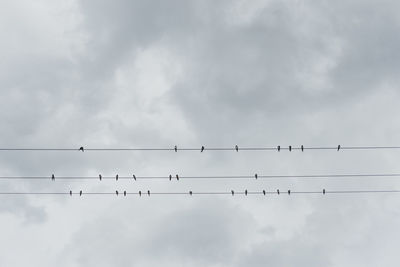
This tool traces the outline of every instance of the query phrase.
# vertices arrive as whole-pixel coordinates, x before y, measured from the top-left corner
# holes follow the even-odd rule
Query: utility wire
[[[90,151],[94,152],[99,151],[170,151],[174,152],[185,151],[234,151],[278,151],[284,150],[288,151],[297,150],[303,151],[310,150],[334,150],[338,151],[343,150],[379,150],[400,149],[400,146],[343,146],[339,145],[333,146],[287,146],[265,147],[260,146],[258,147],[241,147],[237,145],[230,147],[207,147],[203,146],[199,147],[181,147],[183,148],[177,146],[164,148],[88,148],[84,147],[74,148],[20,148],[6,147],[0,148],[0,151],[72,151],[70,152],[77,151],[83,152]]]
[[[336,174],[317,174],[295,175],[262,175],[257,173],[253,175],[213,175],[207,176],[208,175],[199,176],[182,176],[177,174],[161,176],[139,176],[135,175],[129,176],[121,176],[117,175],[113,176],[104,176],[100,174],[97,176],[57,176],[53,174],[46,176],[0,176],[0,180],[54,180],[52,181],[61,180],[114,180],[157,180],[176,181],[188,179],[240,179],[288,179],[292,178],[301,179],[320,179],[343,178],[400,178],[400,173],[376,173]]]

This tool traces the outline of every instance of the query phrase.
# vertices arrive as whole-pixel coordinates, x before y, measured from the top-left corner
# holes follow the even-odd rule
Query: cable
[[[0,148],[0,151],[72,151],[79,151],[83,152],[90,151],[145,151],[172,151],[176,152],[181,151],[236,151],[272,151],[289,150],[287,151],[298,150],[304,151],[307,150],[349,150],[379,150],[400,149],[400,146],[343,146],[339,145],[335,146],[311,146],[307,147],[302,145],[297,147],[293,146],[283,147],[284,146],[268,147],[242,147],[238,146],[226,147],[207,147],[203,146],[196,148],[181,148],[176,146],[168,148],[86,148],[82,147],[78,148],[11,148],[13,147],[5,148]]]
[[[125,191],[105,192],[81,192],[83,191],[75,192],[11,192],[0,192],[0,195],[72,195],[81,195],[123,195],[123,196],[130,195],[146,196],[157,195],[198,195],[233,195],[231,196],[240,195],[276,195],[285,194],[289,195],[294,194],[319,194],[323,195],[332,194],[368,194],[391,193],[400,193],[400,190],[335,190],[329,191],[324,189],[319,191],[290,191],[292,190],[282,191],[278,189],[275,191],[268,191],[264,190],[260,191],[234,191],[226,192],[222,191],[214,192],[197,192],[193,191],[183,192],[153,192],[147,191],[129,192]]]
[[[228,175],[220,176],[216,175],[204,176],[184,176],[178,175],[156,176],[138,176],[134,175],[130,176],[101,176],[103,175],[95,176],[58,176],[54,175],[42,176],[0,176],[0,180],[72,180],[119,180],[163,180],[170,181],[174,180],[187,179],[256,179],[288,179],[292,178],[301,179],[345,178],[396,178],[400,177],[400,173],[382,173],[364,174],[359,173],[355,174],[318,174],[296,175],[261,175],[257,174],[251,175]]]

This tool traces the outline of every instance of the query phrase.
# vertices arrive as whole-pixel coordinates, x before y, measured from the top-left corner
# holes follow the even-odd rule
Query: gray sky
[[[3,0],[0,7],[0,147],[155,147],[248,146],[398,145],[399,115],[400,25],[398,1],[310,1],[302,0],[140,1],[117,0],[53,1]],[[399,214],[400,195],[372,195],[212,196],[162,196],[142,197],[86,196],[82,197],[48,196],[0,196],[0,266],[9,266],[194,266],[398,266]],[[400,173],[397,151],[371,151],[239,152],[167,152],[0,152],[0,176],[34,175],[132,175],[221,175],[351,173]],[[400,183],[394,179],[356,179],[213,181],[82,181],[1,181],[1,191],[75,191],[96,192],[120,190],[184,191],[273,190],[295,190],[400,189]]]

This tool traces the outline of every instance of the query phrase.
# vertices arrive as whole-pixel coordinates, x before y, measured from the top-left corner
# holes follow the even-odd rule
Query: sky
[[[25,148],[95,148],[204,147],[314,146],[372,146],[399,145],[400,113],[399,99],[400,41],[399,1],[390,0],[377,1],[365,0],[314,1],[308,0],[222,0],[214,1],[173,0],[55,1],[1,0],[0,8],[0,147]],[[400,194],[336,195],[192,195],[149,196],[77,195],[0,196],[0,266],[58,266],[65,267],[96,266],[235,266],[398,266]],[[400,189],[400,184],[395,178],[199,180],[103,180],[50,180],[51,173],[57,176],[132,176],[165,176],[178,173],[182,176],[221,175],[285,175],[365,173],[400,173],[397,150],[355,151],[203,151],[157,151],[76,152],[72,151],[0,151],[0,176],[48,176],[49,180],[0,180],[0,192],[93,192],[136,191],[171,192],[289,190],[295,191],[344,190],[381,190]]]

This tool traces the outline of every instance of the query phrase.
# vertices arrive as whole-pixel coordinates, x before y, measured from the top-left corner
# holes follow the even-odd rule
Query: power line
[[[0,148],[0,151],[56,151],[65,152],[69,151],[74,152],[84,152],[89,151],[96,152],[105,151],[103,152],[122,151],[170,151],[174,152],[185,151],[235,151],[278,151],[284,150],[289,151],[298,150],[302,151],[311,150],[334,150],[338,151],[343,150],[381,150],[400,149],[400,146],[343,146],[339,145],[335,146],[285,146],[265,147],[261,146],[251,147],[241,147],[236,145],[231,147],[207,147],[203,146],[199,147],[181,147],[183,148],[177,146],[160,148],[92,148],[88,147],[70,148],[20,148],[6,147]]]
[[[57,176],[53,174],[46,176],[0,176],[0,180],[54,180],[52,181],[61,180],[100,180],[98,181],[107,180],[156,180],[164,180],[168,181],[186,179],[190,180],[199,179],[252,179],[256,180],[261,179],[318,179],[345,178],[396,178],[400,177],[400,173],[364,173],[342,174],[317,174],[295,175],[264,175],[255,173],[254,175],[217,175],[187,176],[177,175],[179,174],[160,176],[137,176],[139,175],[123,176],[118,175],[112,176],[105,176],[101,175],[95,176]]]

